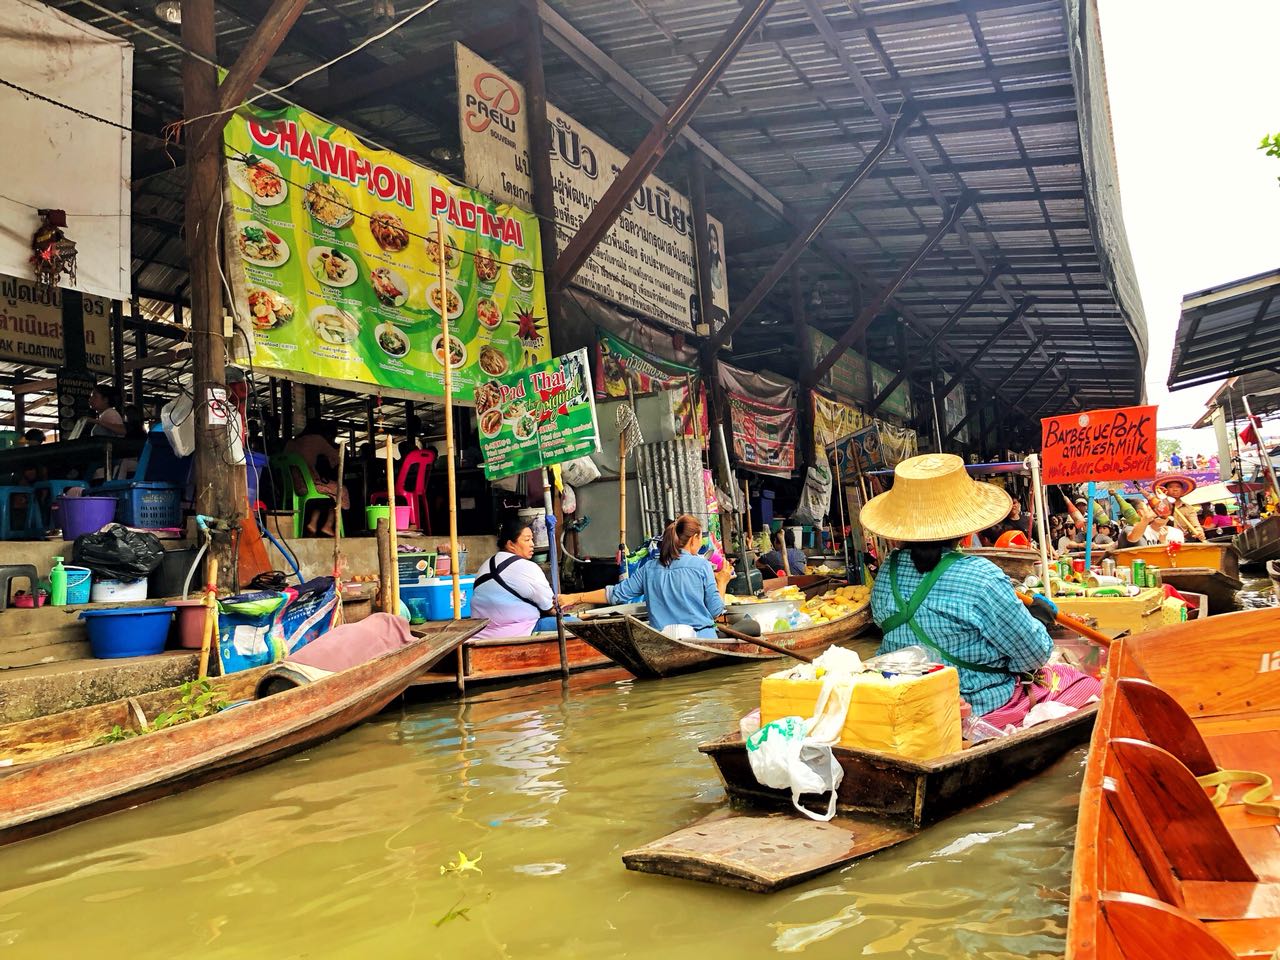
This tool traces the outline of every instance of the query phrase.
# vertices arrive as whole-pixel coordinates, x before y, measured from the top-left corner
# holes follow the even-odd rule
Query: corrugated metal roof
[[[1194,386],[1258,371],[1280,371],[1280,269],[1189,294],[1183,298],[1182,311],[1175,338],[1168,382],[1170,389]]]

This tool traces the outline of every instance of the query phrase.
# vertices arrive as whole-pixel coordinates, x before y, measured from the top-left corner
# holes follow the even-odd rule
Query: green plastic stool
[[[294,539],[301,539],[303,531],[307,506],[310,502],[317,501],[334,504],[337,514],[337,530],[342,533],[342,512],[340,500],[318,491],[312,473],[304,460],[296,454],[283,453],[270,457],[270,466],[280,473],[280,490],[284,500],[280,507],[294,514]]]

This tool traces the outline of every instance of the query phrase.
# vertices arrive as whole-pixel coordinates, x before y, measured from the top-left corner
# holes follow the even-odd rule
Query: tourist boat
[[[1239,555],[1232,543],[1207,543],[1185,542],[1175,553],[1160,545],[1130,547],[1118,550],[1112,555],[1118,565],[1127,566],[1135,559],[1143,560],[1148,566],[1161,569],[1163,582],[1180,591],[1207,595],[1211,616],[1239,609],[1235,595],[1243,586],[1239,573]]]
[[[763,810],[790,808],[790,793],[760,785],[752,772],[742,736],[735,733],[699,747],[715,764],[734,808],[719,811],[665,837],[623,854],[628,869],[765,893],[781,889],[911,839],[936,822],[991,799],[1047,768],[1069,749],[1086,741],[1098,706],[1092,704],[1061,719],[1046,722],[1007,736],[987,740],[926,762],[879,752],[836,746],[832,752],[845,773],[837,791],[837,814],[830,822],[813,821],[792,813],[767,813]],[[740,812],[743,806],[760,808],[760,812]]]
[[[268,666],[211,679],[212,687],[233,704],[216,714],[112,742],[102,742],[116,727],[135,732],[180,701],[182,687],[172,687],[137,696],[11,724],[0,729],[0,844],[21,840],[178,792],[264,764],[336,736],[371,717],[403,693],[414,678],[452,652],[486,621],[444,622],[416,642],[300,687],[254,700],[256,687]]]
[[[1268,561],[1280,559],[1280,515],[1274,515],[1262,520],[1254,526],[1247,527],[1235,537],[1233,542],[1240,556],[1241,561],[1247,564],[1263,563]]]
[[[597,617],[565,625],[575,635],[641,679],[657,679],[679,673],[744,661],[773,659],[783,655],[746,641],[700,639],[678,640],[667,637],[632,615]],[[864,631],[871,621],[869,603],[864,603],[848,615],[829,622],[793,630],[770,633],[767,638],[771,644],[800,652],[818,652],[833,644],[851,639]]]
[[[1238,957],[1270,958],[1280,941],[1280,900],[1276,881],[1280,865],[1280,818],[1241,806],[1239,786],[1230,791],[1231,804],[1215,806],[1198,779],[1226,770],[1280,777],[1280,607],[1229,614],[1198,623],[1125,639],[1112,646],[1102,702],[1084,774],[1075,847],[1066,954],[1068,960],[1144,960],[1161,956],[1192,960],[1233,960]]]

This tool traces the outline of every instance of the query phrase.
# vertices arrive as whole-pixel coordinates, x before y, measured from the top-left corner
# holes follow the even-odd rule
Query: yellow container
[[[1100,631],[1109,635],[1114,635],[1126,630],[1136,634],[1160,628],[1164,623],[1162,601],[1164,592],[1157,587],[1145,590],[1133,597],[1081,597],[1055,596],[1054,601],[1062,612],[1074,617],[1095,616]]]
[[[948,667],[920,677],[901,676],[886,678],[876,672],[853,676],[850,706],[839,741],[842,746],[883,752],[920,760],[960,751],[962,743],[959,709],[959,678],[955,669]],[[786,716],[812,717],[822,688],[822,680],[789,680],[783,671],[763,678],[761,689],[761,724]]]

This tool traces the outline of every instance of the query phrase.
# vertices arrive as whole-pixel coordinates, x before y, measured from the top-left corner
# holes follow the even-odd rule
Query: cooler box
[[[416,607],[428,620],[435,621],[449,620],[453,618],[452,601],[452,577],[431,578],[423,583],[400,586],[400,597],[412,610]],[[459,584],[461,599],[461,617],[465,619],[470,617],[471,602],[475,579],[475,576],[459,576]]]
[[[839,742],[840,746],[877,751],[924,761],[962,749],[959,678],[955,668],[947,668],[917,677],[899,675],[886,679],[880,672],[854,675],[851,702]],[[761,725],[787,716],[812,717],[822,688],[822,681],[786,679],[786,670],[763,678],[761,688]]]

